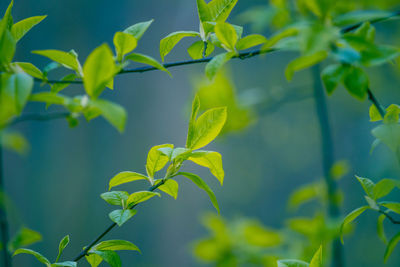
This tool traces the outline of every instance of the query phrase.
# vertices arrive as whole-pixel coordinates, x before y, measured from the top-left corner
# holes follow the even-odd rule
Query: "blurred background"
[[[169,143],[184,147],[186,137],[189,105],[194,94],[194,81],[205,81],[203,64],[171,69],[173,78],[160,71],[138,74],[127,74],[116,77],[114,91],[106,90],[102,96],[118,103],[127,108],[128,118],[125,132],[121,134],[100,117],[88,123],[82,121],[78,127],[71,129],[65,119],[46,122],[26,122],[15,127],[26,136],[31,146],[29,154],[23,157],[10,152],[5,152],[5,187],[16,207],[10,211],[13,233],[22,224],[43,234],[43,241],[32,247],[53,259],[57,253],[58,243],[63,236],[70,234],[71,242],[64,255],[65,260],[72,258],[110,223],[107,213],[113,209],[98,196],[106,191],[109,179],[118,172],[130,170],[144,173],[147,152],[154,145]],[[257,219],[263,224],[275,229],[283,229],[287,218],[295,216],[314,216],[317,205],[311,203],[293,213],[287,209],[287,200],[296,187],[319,180],[322,175],[319,128],[315,110],[310,71],[302,71],[290,84],[285,80],[284,69],[295,53],[274,53],[242,61],[233,59],[225,72],[236,89],[244,107],[256,101],[259,105],[249,111],[249,124],[240,131],[225,134],[208,148],[223,154],[225,177],[223,188],[207,169],[188,164],[185,170],[195,170],[213,189],[221,206],[221,215],[229,220],[243,216]],[[77,51],[81,63],[95,47],[105,42],[112,46],[113,34],[133,24],[155,18],[153,24],[140,41],[136,51],[147,54],[159,59],[159,40],[175,30],[198,30],[198,20],[195,1],[181,0],[162,1],[152,0],[142,1],[66,0],[15,0],[13,12],[14,21],[31,16],[48,14],[47,18],[24,37],[18,48],[15,61],[29,61],[42,68],[49,62],[46,58],[31,54],[32,50],[53,49]],[[201,215],[213,209],[206,194],[187,181],[179,178],[180,190],[177,201],[167,196],[144,203],[133,220],[109,234],[108,239],[126,239],[139,246],[143,253],[122,252],[123,266],[205,266],[192,255],[193,242],[208,234],[200,222]],[[399,178],[399,165],[391,151],[384,146],[380,146],[370,155],[370,147],[374,138],[369,132],[375,125],[368,120],[369,101],[358,101],[348,95],[343,88],[339,88],[328,100],[329,115],[332,128],[336,160],[347,160],[351,170],[339,183],[344,195],[342,212],[347,213],[364,203],[362,189],[353,174],[376,180],[383,178]],[[353,234],[345,238],[344,248],[347,266],[382,266],[385,246],[375,234],[377,213],[367,211],[357,222]],[[384,106],[400,100],[399,82],[399,69],[397,65],[387,65],[370,71],[371,88]],[[390,21],[377,25],[377,39],[389,44],[398,44],[400,21]],[[262,0],[239,1],[228,21],[237,24],[242,24],[239,14],[248,9],[268,3]],[[192,43],[189,39],[181,42],[167,58],[166,62],[190,58],[185,49]],[[41,266],[30,256],[20,256],[15,259],[15,266]],[[45,104],[29,103],[25,112],[45,112]],[[399,253],[393,253],[386,266],[400,266]],[[83,86],[72,86],[63,93],[83,94]],[[399,228],[385,223],[388,236],[392,236]],[[127,187],[131,190],[146,189],[146,184],[135,183]],[[246,23],[243,33],[250,34],[254,28]],[[9,1],[1,0],[0,10],[4,11]],[[35,91],[45,90],[39,84],[35,84]],[[393,200],[400,197],[399,192],[391,194]],[[270,34],[268,29],[260,33]]]

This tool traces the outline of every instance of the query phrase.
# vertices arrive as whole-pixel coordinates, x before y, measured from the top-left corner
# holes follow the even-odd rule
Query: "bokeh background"
[[[100,118],[87,123],[83,121],[72,130],[64,119],[47,122],[26,122],[15,127],[25,135],[31,144],[31,151],[25,158],[10,152],[5,153],[5,186],[16,207],[10,211],[14,232],[21,223],[43,234],[43,241],[32,248],[52,258],[56,256],[59,240],[68,233],[72,240],[63,257],[69,260],[110,223],[107,213],[113,209],[98,196],[107,190],[108,179],[120,171],[127,170],[145,172],[145,162],[148,150],[154,145],[169,143],[183,146],[186,138],[188,109],[193,93],[192,78],[203,79],[204,64],[172,68],[173,79],[161,72],[121,75],[116,79],[114,91],[107,90],[103,96],[124,106],[129,114],[125,131],[122,135]],[[309,96],[277,105],[272,101],[268,101],[253,124],[242,132],[226,135],[209,147],[222,153],[226,175],[224,186],[220,186],[207,170],[188,164],[186,170],[195,170],[210,184],[217,196],[223,217],[247,216],[258,219],[270,227],[281,228],[286,218],[293,216],[287,209],[287,198],[296,187],[320,179],[322,175],[319,131],[312,94],[310,71],[303,71],[289,84],[284,77],[284,68],[294,55],[290,53],[276,53],[243,61],[233,60],[229,65],[231,76],[239,93],[255,88],[267,95],[272,92],[290,94],[299,90],[309,92]],[[105,42],[111,45],[113,34],[135,23],[155,18],[154,23],[142,38],[136,51],[158,58],[159,40],[171,32],[179,30],[199,30],[195,1],[181,0],[114,1],[96,0],[15,0],[13,16],[16,21],[30,16],[48,14],[47,18],[20,41],[15,61],[29,61],[42,68],[48,63],[47,59],[29,52],[44,49],[76,50],[82,62],[95,47]],[[177,201],[167,196],[144,203],[133,220],[110,234],[109,239],[128,239],[141,248],[142,253],[121,252],[125,266],[204,266],[191,255],[191,245],[193,241],[205,235],[206,231],[199,221],[201,214],[213,209],[206,195],[186,180],[180,179],[180,191]],[[371,155],[369,151],[373,138],[369,131],[375,126],[368,119],[369,101],[358,101],[348,95],[342,87],[327,100],[332,127],[336,159],[347,159],[351,167],[350,173],[339,182],[344,194],[344,213],[364,204],[362,189],[353,175],[357,174],[375,180],[383,178],[399,178],[399,166],[390,150],[381,145]],[[385,247],[375,234],[377,214],[368,212],[359,218],[353,235],[346,238],[344,247],[348,266],[382,266]],[[371,87],[383,104],[397,103],[400,97],[398,67],[386,66],[370,70]],[[400,22],[391,21],[377,25],[378,40],[393,44],[398,43]],[[231,17],[230,22],[240,23],[236,15],[251,7],[266,4],[263,0],[240,0]],[[188,59],[186,50],[191,41],[185,40],[167,57],[167,61]],[[19,256],[15,261],[15,266],[41,266],[28,256]],[[29,103],[25,112],[44,112],[44,105]],[[400,266],[400,256],[395,251],[386,266]],[[308,205],[298,214],[313,215],[314,205]],[[67,90],[72,94],[83,93],[82,86],[72,86]],[[393,235],[397,228],[387,223],[387,233]],[[141,183],[130,186],[131,191],[146,187]],[[9,1],[1,0],[0,9],[4,11]],[[251,33],[251,27],[245,25],[245,34]],[[392,199],[400,198],[400,194],[393,193]],[[35,91],[44,90],[36,83]]]

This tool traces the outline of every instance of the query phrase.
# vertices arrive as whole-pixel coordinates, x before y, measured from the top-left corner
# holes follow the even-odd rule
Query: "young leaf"
[[[216,108],[210,109],[205,112],[196,120],[194,127],[194,131],[192,139],[187,141],[189,149],[195,150],[204,147],[216,138],[225,124],[227,116],[227,110],[224,106],[220,108]]]
[[[158,187],[159,190],[164,192],[168,194],[174,198],[175,199],[177,199],[179,186],[177,182],[175,180],[169,179],[165,181],[164,184]],[[160,181],[162,180],[157,180]]]
[[[296,28],[288,28],[278,33],[273,36],[261,47],[261,51],[265,51],[268,50],[275,45],[280,41],[283,39],[297,35],[299,32],[300,31]]]
[[[378,236],[382,241],[385,244],[387,244],[387,238],[384,230],[384,226],[383,221],[385,220],[386,216],[385,214],[381,214],[378,218],[377,223],[377,232]]]
[[[211,15],[207,4],[204,0],[196,0],[197,4],[197,5],[198,14],[200,22],[212,21]]]
[[[115,205],[125,207],[125,203],[127,202],[129,195],[127,192],[123,191],[113,191],[109,192],[106,192],[100,195],[102,199],[103,199],[108,203],[112,205]]]
[[[43,102],[47,104],[55,104],[64,105],[68,103],[70,99],[67,97],[60,94],[58,94],[51,92],[42,92],[33,94],[29,97],[29,101],[38,102]]]
[[[131,218],[137,213],[137,211],[132,209],[117,209],[119,210],[115,210],[109,213],[109,218],[119,226],[121,226]]]
[[[170,34],[164,38],[160,41],[160,55],[162,59],[163,62],[165,57],[165,56],[170,53],[170,52],[173,48],[182,38],[187,37],[194,37],[199,36],[199,33],[192,31],[177,31],[179,32],[174,32]]]
[[[216,56],[209,62],[207,64],[205,68],[205,72],[207,77],[211,80],[213,79],[216,74],[230,59],[236,55],[236,53],[234,52],[225,52],[227,53],[223,53]]]
[[[295,190],[291,195],[288,202],[288,207],[293,210],[297,208],[303,204],[321,195],[321,191],[322,193],[324,189],[320,183],[313,183],[311,184],[305,185]]]
[[[396,202],[380,202],[379,204],[395,212],[396,213],[400,214],[400,203]]]
[[[63,65],[65,67],[74,70],[78,75],[83,76],[82,69],[82,68],[78,60],[77,55],[74,51],[67,52],[56,50],[35,50],[37,51],[32,51],[32,53],[47,57],[48,58]]]
[[[112,178],[109,183],[109,190],[114,187],[123,184],[128,183],[133,181],[142,180],[148,180],[148,177],[144,175],[137,173],[128,171],[124,171],[119,173]]]
[[[277,267],[309,267],[309,264],[303,261],[297,260],[288,259],[286,260],[279,260],[277,263]]]
[[[140,40],[142,36],[145,32],[150,26],[154,20],[153,19],[145,22],[141,22],[133,25],[124,30],[124,33],[127,33],[131,35],[137,39],[135,40]]]
[[[133,251],[138,251],[140,252],[139,248],[137,246],[130,242],[125,240],[106,240],[108,241],[103,241],[95,245],[91,250],[108,251],[118,251],[122,250]]]
[[[187,136],[186,147],[189,147],[192,141],[195,134],[195,124],[197,116],[197,114],[200,108],[200,101],[198,95],[195,95],[195,96],[192,103],[192,107],[190,119],[189,121],[188,132]]]
[[[121,63],[124,56],[124,55],[132,51],[136,48],[137,44],[137,42],[136,38],[131,35],[127,33],[120,32],[116,32],[114,36],[113,42],[116,50],[117,60]]]
[[[386,124],[397,124],[399,121],[400,108],[399,106],[395,104],[391,104],[387,109],[386,107],[386,113],[384,116],[383,122]]]
[[[41,70],[40,70],[35,66],[32,64],[28,62],[16,62],[13,64],[15,64],[21,68],[24,72],[33,77],[40,79],[44,79],[44,76]]]
[[[343,242],[343,229],[345,226],[353,221],[359,216],[366,210],[370,208],[369,206],[363,206],[354,210],[346,216],[341,226],[340,231],[340,237],[342,244]]]
[[[33,27],[39,23],[45,18],[48,16],[35,16],[33,17],[27,18],[18,22],[13,25],[11,29],[11,33],[13,37],[17,42]]]
[[[188,53],[192,59],[199,59],[203,58],[203,56],[207,57],[208,56],[213,52],[215,48],[213,44],[211,42],[207,42],[207,45],[206,45],[205,45],[204,41],[196,41],[187,49]],[[204,47],[207,46],[206,52],[204,53]]]
[[[113,55],[110,49],[107,44],[103,44],[95,49],[87,58],[83,68],[84,80],[84,86],[88,95],[94,98],[97,98],[117,72],[117,68],[114,61]]]
[[[201,189],[205,191],[208,195],[213,205],[218,212],[219,214],[220,212],[220,211],[218,203],[214,193],[208,185],[198,176],[192,173],[182,172],[180,172],[176,175],[180,175],[184,176],[189,179],[194,183]]]
[[[92,250],[91,249],[90,254],[95,254],[99,256],[112,267],[121,267],[122,265],[121,260],[117,253],[113,251],[109,250],[99,251],[101,250]]]
[[[386,263],[389,257],[392,253],[395,247],[400,240],[400,232],[399,232],[390,240],[387,246],[384,256],[384,262]]]
[[[308,68],[324,60],[328,55],[329,54],[325,51],[320,51],[311,55],[307,55],[301,56],[290,62],[286,68],[285,73],[285,75],[288,81],[291,81],[293,76],[295,72]]]
[[[365,192],[369,197],[373,198],[374,194],[373,190],[374,190],[375,185],[370,179],[366,178],[360,177],[356,175],[357,176],[355,176],[362,186]]]
[[[400,182],[392,179],[383,179],[377,183],[373,189],[373,193],[374,199],[378,199],[383,197],[387,195],[396,187],[400,188]]]
[[[156,172],[160,170],[168,163],[169,159],[168,157],[164,155],[161,151],[158,150],[161,148],[173,148],[173,144],[162,144],[164,145],[160,145],[152,147],[149,152],[147,157],[146,170],[149,177],[153,178]]]
[[[221,155],[217,152],[207,151],[197,151],[192,153],[191,153],[189,158],[188,159],[201,166],[209,168],[211,173],[218,179],[222,186],[223,185],[224,173],[224,172],[222,164],[222,159]]]
[[[333,93],[334,89],[335,90],[342,80],[345,72],[345,68],[340,64],[332,64],[327,67],[322,71],[321,76],[322,80],[329,96]]]
[[[149,65],[154,67],[167,73],[172,77],[171,73],[166,69],[163,65],[153,58],[149,56],[137,53],[131,53],[130,55],[126,56],[126,60],[130,60],[136,62],[137,62]]]
[[[48,267],[52,266],[51,265],[50,261],[45,257],[41,254],[35,251],[28,249],[23,248],[19,248],[14,252],[13,257],[19,254],[28,254],[32,255],[39,261],[44,264]]]
[[[212,1],[208,3],[208,7],[210,15],[211,15],[212,21],[218,22],[222,22],[226,21],[226,20],[234,7],[237,3],[238,0],[212,0]]]
[[[361,68],[357,67],[351,67],[345,74],[343,80],[344,85],[351,95],[361,100],[363,100],[367,94],[367,92],[369,84],[368,77],[364,71]]]
[[[100,111],[102,116],[116,128],[119,130],[117,131],[123,132],[125,127],[127,116],[126,110],[120,105],[106,100],[100,99],[94,99],[90,102],[92,107],[94,107]]]
[[[322,246],[320,246],[316,253],[314,255],[310,263],[309,267],[320,267],[324,266],[322,264]]]
[[[99,255],[95,254],[88,254],[90,255],[86,256],[85,257],[87,261],[91,266],[92,267],[98,267],[102,261],[103,259]]]
[[[235,47],[238,39],[238,36],[233,26],[228,23],[222,22],[220,22],[216,24],[215,28],[215,32],[218,39],[222,44],[223,48],[227,50],[228,52],[232,52],[235,51]]]
[[[20,114],[25,106],[27,102],[32,91],[33,85],[33,80],[30,76],[23,72],[12,74],[6,79],[2,81],[5,82],[2,84],[3,88],[2,96],[5,101],[7,96],[10,106],[13,102],[15,106],[14,108],[15,114]]]
[[[3,33],[2,33],[0,29],[0,70],[4,72],[4,66],[7,66],[12,60],[14,56],[16,47],[16,42],[12,36],[8,29],[5,29]]]
[[[42,240],[42,238],[41,234],[25,227],[22,227],[15,235],[12,239],[8,244],[8,249],[11,253],[12,252],[21,247],[28,246]],[[4,138],[4,134],[2,137]]]
[[[372,122],[379,121],[383,119],[379,111],[375,105],[376,104],[372,104],[369,109],[369,114],[371,123]]]
[[[59,245],[58,254],[56,260],[56,262],[58,262],[61,255],[63,251],[69,243],[70,239],[68,234],[67,236],[66,236],[60,241]]]
[[[396,155],[399,161],[400,159],[400,125],[398,124],[382,124],[372,130],[372,133],[377,139],[378,140],[383,143],[393,151]]]
[[[157,196],[161,197],[161,195],[160,194],[156,192],[146,191],[141,191],[133,193],[132,193],[127,200],[127,206],[130,207],[139,203],[146,201],[155,196]]]
[[[266,43],[268,41],[264,36],[257,34],[251,34],[253,35],[249,35],[241,39],[237,42],[236,47],[239,50],[243,50],[256,46]]]

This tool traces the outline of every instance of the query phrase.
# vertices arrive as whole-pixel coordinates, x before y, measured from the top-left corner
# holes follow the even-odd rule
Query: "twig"
[[[85,248],[81,253],[74,258],[75,263],[76,262],[83,258],[83,257],[87,255],[91,248],[96,245],[99,241],[117,225],[116,223],[112,223],[109,227],[107,227],[105,231],[104,231],[97,237],[87,246]],[[152,191],[151,192],[157,189],[157,188],[165,183],[165,182],[164,178],[160,183],[154,185],[149,188],[148,191]],[[131,209],[135,208],[138,204],[137,204],[133,206],[132,205]]]
[[[400,221],[395,220],[393,217],[386,212],[381,209],[378,211],[378,212],[386,216],[391,222],[391,223],[396,224],[400,224]]]
[[[368,95],[368,98],[375,106],[382,117],[382,119],[385,115],[385,111],[378,101],[375,96],[372,92],[370,88],[369,87],[367,91]]]

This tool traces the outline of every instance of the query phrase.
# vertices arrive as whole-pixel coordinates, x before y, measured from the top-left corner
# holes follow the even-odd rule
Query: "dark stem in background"
[[[80,254],[75,257],[73,261],[76,262],[83,258],[83,257],[87,255],[91,248],[96,245],[99,241],[117,225],[116,223],[112,223],[110,226],[97,237],[87,246],[85,248]],[[151,192],[157,189],[157,188],[165,183],[165,180],[162,180],[161,182],[155,185],[151,186],[148,190],[148,191],[152,191]],[[131,209],[135,208],[138,204],[136,204],[132,206]]]
[[[334,163],[334,157],[333,140],[331,134],[331,130],[324,90],[320,77],[320,68],[318,64],[311,69],[312,70],[315,104],[315,109],[319,124],[320,131],[323,174],[327,188],[328,200],[328,213],[329,219],[338,220],[340,215],[340,211],[337,202],[337,184],[331,174],[331,169]],[[340,242],[339,238],[334,238],[332,245],[332,260],[331,267],[344,267],[344,255],[343,248]]]
[[[3,243],[3,248],[2,250],[4,267],[11,267],[12,265],[11,261],[11,257],[8,251],[7,246],[9,239],[9,228],[7,219],[6,206],[4,201],[3,201],[5,192],[4,187],[3,166],[3,153],[1,135],[0,133],[0,195],[0,221],[1,241],[2,245]]]
[[[57,119],[60,119],[68,117],[71,113],[66,111],[62,111],[60,112],[54,112],[41,114],[35,113],[29,113],[21,115],[22,116],[17,117],[7,124],[7,126],[12,126],[22,122],[29,121],[45,121]]]

